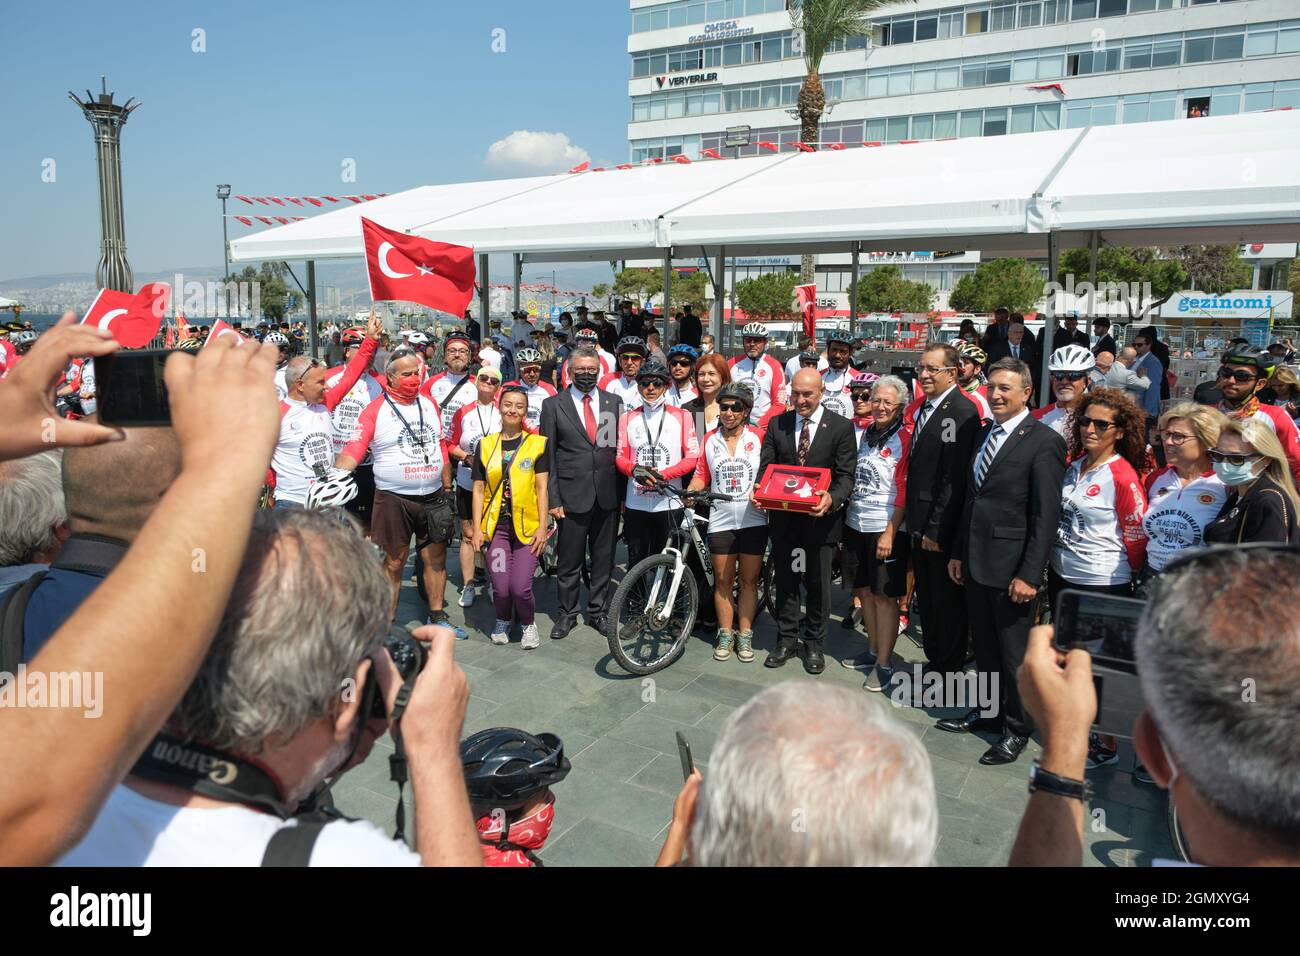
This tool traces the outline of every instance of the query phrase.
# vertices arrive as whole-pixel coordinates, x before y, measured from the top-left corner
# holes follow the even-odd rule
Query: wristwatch
[[[1028,792],[1041,791],[1055,795],[1087,801],[1091,800],[1094,791],[1091,783],[1086,780],[1075,780],[1057,775],[1043,769],[1038,759],[1034,759],[1030,765]]]

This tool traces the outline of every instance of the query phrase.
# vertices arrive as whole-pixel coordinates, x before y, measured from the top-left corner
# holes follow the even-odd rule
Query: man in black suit
[[[1096,345],[1091,349],[1095,357],[1103,351],[1109,352],[1114,356],[1118,356],[1119,350],[1116,341],[1110,333],[1111,323],[1109,319],[1104,317],[1098,317],[1093,320],[1092,325],[1094,333],[1098,338]]]
[[[616,538],[625,483],[616,466],[618,421],[623,411],[622,399],[595,387],[601,373],[600,357],[592,346],[575,348],[570,359],[571,386],[542,402],[539,431],[546,439],[551,458],[550,513],[559,523],[556,577],[560,614],[551,631],[552,640],[565,638],[576,624],[580,594],[580,575],[589,547],[592,558],[586,621],[604,635],[609,598],[609,582],[614,563]]]
[[[824,669],[823,645],[826,620],[830,612],[832,552],[840,540],[844,519],[844,507],[853,489],[856,461],[856,445],[851,421],[822,408],[823,380],[815,368],[802,368],[793,378],[789,392],[793,409],[771,419],[762,443],[758,473],[761,477],[772,463],[830,469],[830,489],[822,492],[816,508],[809,514],[772,509],[768,513],[778,617],[778,644],[765,660],[766,667],[780,667],[797,651],[800,633],[800,576],[807,591],[807,605],[803,663],[808,674],[820,674]]]
[[[1033,381],[1025,364],[1013,359],[1003,359],[990,368],[987,395],[995,421],[982,430],[970,471],[971,483],[963,512],[957,547],[948,569],[953,581],[964,588],[979,673],[996,683],[999,721],[983,718],[977,706],[963,717],[938,720],[939,729],[959,733],[990,726],[1000,730],[1000,739],[981,757],[980,764],[1004,764],[1018,759],[1034,727],[1018,693],[1017,676],[1035,614],[1037,592],[1056,536],[1061,510],[1061,489],[1066,466],[1066,443],[1056,431],[1036,420],[1027,409]]]
[[[702,324],[700,317],[694,314],[692,304],[686,304],[678,325],[677,337],[679,342],[690,345],[699,350],[701,344]]]
[[[1021,323],[1013,322],[1009,325],[1007,338],[1005,342],[998,343],[988,352],[987,367],[1004,358],[1014,358],[1024,362],[1030,369],[1036,383],[1039,372],[1038,367],[1039,354],[1033,338]]]
[[[921,357],[916,376],[925,398],[914,413],[906,482],[905,516],[912,543],[915,590],[920,611],[924,650],[933,671],[952,672],[960,670],[966,658],[967,616],[962,593],[948,574],[948,562],[956,547],[957,532],[967,493],[970,463],[980,426],[980,410],[957,384],[958,354],[950,344],[930,346]]]

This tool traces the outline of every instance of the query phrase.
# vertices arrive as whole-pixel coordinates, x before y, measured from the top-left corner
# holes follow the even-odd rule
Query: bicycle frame
[[[693,543],[711,589],[714,584],[713,572],[707,547],[696,526],[697,522],[704,522],[708,520],[695,514],[691,508],[684,507],[681,521],[663,553],[672,555],[674,559],[671,584],[662,609],[655,617],[658,624],[665,624],[671,614],[686,564],[681,548],[673,546],[685,538]],[[660,568],[656,573],[655,581],[648,596],[645,610],[648,615],[656,603],[659,592],[663,583],[664,569]]]

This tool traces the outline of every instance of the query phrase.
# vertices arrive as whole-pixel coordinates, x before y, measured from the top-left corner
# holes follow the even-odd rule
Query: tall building
[[[1296,0],[989,0],[960,4],[938,0],[919,0],[881,8],[872,37],[850,40],[823,58],[821,73],[829,107],[821,122],[819,142],[854,148],[913,140],[1009,135],[1040,130],[1178,119],[1300,106],[1300,2]],[[713,149],[727,156],[756,156],[761,140],[787,148],[800,138],[795,106],[805,68],[784,0],[630,0],[629,40],[630,156],[632,163]],[[946,261],[924,254],[902,259],[905,277],[931,282],[942,294],[979,259],[969,255]],[[847,288],[839,263],[823,257],[818,289]],[[746,146],[726,147],[728,129],[749,140]],[[748,268],[781,267],[768,261]]]

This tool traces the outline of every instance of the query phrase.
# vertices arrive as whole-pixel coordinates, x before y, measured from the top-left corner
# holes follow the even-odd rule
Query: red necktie
[[[597,430],[596,420],[591,405],[591,399],[589,395],[584,397],[584,419],[587,435],[593,446],[596,442]]]

